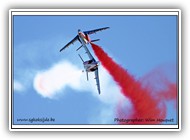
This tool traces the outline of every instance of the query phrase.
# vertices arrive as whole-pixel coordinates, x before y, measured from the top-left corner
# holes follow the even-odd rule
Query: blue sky
[[[13,45],[14,55],[14,124],[32,124],[28,121],[18,121],[18,119],[47,118],[54,118],[56,121],[44,123],[65,124],[114,124],[115,113],[117,104],[120,100],[130,102],[119,94],[119,88],[112,79],[106,72],[102,66],[100,66],[100,80],[102,95],[98,95],[92,73],[90,76],[90,81],[87,83],[85,73],[82,74],[83,66],[76,51],[80,44],[76,43],[61,53],[59,51],[65,44],[76,36],[78,28],[84,31],[109,26],[110,29],[90,36],[93,39],[101,39],[98,43],[113,59],[137,78],[140,78],[156,68],[161,66],[165,69],[176,64],[176,57],[177,52],[176,48],[176,16],[14,16],[14,41]],[[172,103],[168,103],[168,109],[167,116],[176,118],[175,111],[172,107]],[[173,68],[174,73],[166,72],[170,80],[176,81],[175,68]],[[87,57],[82,49],[79,52],[85,60]],[[64,76],[68,76],[67,81],[64,80]],[[89,50],[94,54],[89,45]],[[59,83],[52,87],[53,83]],[[69,66],[70,69],[66,68],[63,66]],[[49,77],[51,73],[54,77]],[[65,73],[71,71],[74,73]],[[72,75],[76,75],[74,79]]]

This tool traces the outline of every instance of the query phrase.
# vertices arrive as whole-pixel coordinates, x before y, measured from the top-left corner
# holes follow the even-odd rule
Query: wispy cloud
[[[16,91],[21,92],[25,90],[25,89],[22,83],[18,81],[15,80],[14,83],[14,91]]]

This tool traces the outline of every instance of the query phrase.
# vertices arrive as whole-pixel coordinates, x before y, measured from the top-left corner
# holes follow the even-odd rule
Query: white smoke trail
[[[54,65],[49,69],[42,71],[38,72],[34,78],[33,86],[37,93],[44,97],[52,99],[56,97],[56,95],[63,94],[67,93],[66,87],[71,88],[80,92],[83,91],[87,91],[92,94],[96,97],[100,99],[102,101],[106,103],[112,103],[116,102],[120,99],[123,98],[122,94],[118,94],[120,91],[119,87],[115,84],[105,69],[103,69],[100,65],[99,70],[100,85],[101,91],[101,95],[99,95],[97,91],[96,82],[94,78],[94,73],[89,73],[89,81],[86,80],[86,74],[81,72],[83,71],[70,62],[66,61],[62,61],[62,62],[57,63]]]
[[[34,88],[37,92],[38,93],[44,97],[51,98],[52,98],[61,91],[63,93],[66,87],[70,87],[74,89],[78,89],[78,91],[81,87],[79,86],[81,85],[80,81],[82,74],[81,70],[77,68],[77,67],[66,61],[59,63],[50,68],[50,69],[43,71],[37,73],[34,79],[34,84],[33,82]]]

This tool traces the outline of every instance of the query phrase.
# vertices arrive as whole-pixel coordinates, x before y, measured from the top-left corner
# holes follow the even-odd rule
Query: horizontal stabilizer
[[[96,40],[91,40],[91,42],[95,42],[101,40],[99,39],[94,39]]]
[[[77,51],[81,48],[82,48],[83,45],[82,45],[75,51]]]

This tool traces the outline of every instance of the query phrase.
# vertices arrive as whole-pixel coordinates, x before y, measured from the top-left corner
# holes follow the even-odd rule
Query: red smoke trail
[[[133,105],[133,110],[132,115],[130,115],[131,119],[133,119],[137,118],[145,120],[146,119],[158,119],[156,118],[164,119],[166,116],[166,105],[160,103],[161,98],[155,98],[151,95],[152,89],[149,87],[143,87],[141,82],[139,81],[138,81],[123,68],[119,65],[103,51],[103,49],[95,44],[91,43],[93,49],[96,55],[101,62],[101,63],[107,70],[113,78],[115,82],[119,85],[124,96],[125,96],[130,99]],[[161,122],[156,121],[153,122],[149,121],[144,121],[140,122],[136,121],[135,122],[131,122],[127,124],[133,123],[131,124],[157,124]],[[122,117],[126,115],[125,110],[122,115],[122,109],[118,108],[119,117],[123,118],[125,117]],[[172,90],[175,89],[176,86],[171,85]],[[172,92],[176,93],[176,90],[173,90]],[[129,111],[128,114],[130,114],[131,113]],[[124,124],[122,123],[120,122],[120,124]],[[170,89],[169,92],[171,92],[171,91]]]

